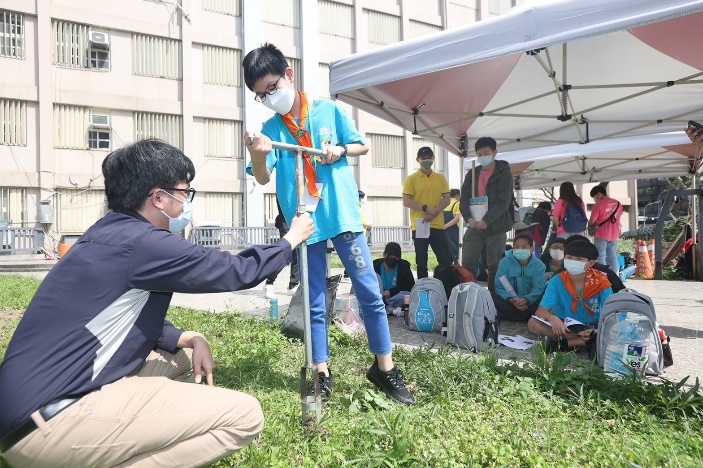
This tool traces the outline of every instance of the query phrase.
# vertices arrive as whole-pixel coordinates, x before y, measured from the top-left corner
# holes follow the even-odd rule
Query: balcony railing
[[[0,254],[10,254],[25,253],[34,254],[43,252],[45,234],[43,230],[39,228],[0,228]]]

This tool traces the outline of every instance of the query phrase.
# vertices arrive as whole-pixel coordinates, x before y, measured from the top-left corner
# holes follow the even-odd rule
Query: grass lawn
[[[333,397],[324,409],[321,424],[300,425],[299,370],[304,360],[304,346],[280,335],[277,324],[233,313],[215,314],[173,307],[168,318],[181,328],[201,331],[209,338],[217,364],[215,384],[253,394],[262,402],[267,423],[258,441],[216,466],[277,467],[383,466],[388,467],[532,466],[592,466],[693,467],[703,466],[703,398],[697,386],[684,394],[674,383],[655,386],[631,381],[612,381],[586,361],[576,359],[572,354],[557,354],[552,358],[536,352],[531,361],[522,365],[500,364],[493,354],[472,355],[458,354],[445,347],[434,353],[428,347],[410,351],[395,349],[395,358],[414,387],[417,404],[408,408],[391,404],[365,380],[365,371],[372,361],[364,339],[353,340],[333,327],[330,336],[335,384]],[[4,354],[12,333],[38,282],[14,276],[0,276],[0,357]]]

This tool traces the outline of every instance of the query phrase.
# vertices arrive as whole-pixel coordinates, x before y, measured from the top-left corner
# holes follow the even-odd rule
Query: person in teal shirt
[[[547,288],[535,315],[543,320],[532,318],[528,321],[528,329],[538,335],[548,338],[546,345],[547,352],[558,350],[563,351],[588,344],[599,319],[601,307],[613,292],[607,274],[592,268],[598,257],[598,249],[587,240],[577,240],[566,243],[565,250],[564,270],[549,281]],[[563,321],[568,318],[574,319],[584,324],[577,327],[566,327]]]
[[[326,240],[331,240],[350,278],[363,313],[369,349],[376,357],[366,377],[394,402],[410,405],[415,401],[405,384],[403,372],[393,363],[388,322],[371,256],[363,230],[357,183],[347,160],[348,156],[364,156],[370,148],[345,111],[333,101],[326,99],[311,100],[305,92],[295,90],[295,75],[282,52],[270,43],[248,52],[242,64],[246,86],[255,93],[255,99],[276,113],[264,123],[261,132],[245,132],[244,140],[251,159],[246,171],[262,186],[270,181],[272,172],[276,171],[276,191],[284,216],[289,224],[295,215],[297,202],[296,181],[296,158],[294,152],[272,149],[272,141],[320,149],[323,156],[304,155],[305,194],[304,202],[314,224],[314,231],[307,241],[308,284],[313,364],[317,365],[319,385],[325,399],[332,395],[332,376],[328,364],[330,356],[326,317]],[[314,396],[314,384],[309,393]]]
[[[406,260],[401,259],[402,250],[399,244],[395,242],[389,242],[384,249],[383,258],[375,259],[373,262],[374,269],[381,279],[382,292],[384,303],[390,298],[402,291],[410,291],[415,284],[415,280],[412,272],[410,263]]]
[[[495,293],[491,293],[498,313],[498,318],[502,320],[519,321],[523,322],[528,320],[536,311],[546,287],[545,268],[543,263],[534,256],[534,241],[529,235],[518,235],[513,242],[513,249],[507,252],[504,258],[500,260],[496,277]]]

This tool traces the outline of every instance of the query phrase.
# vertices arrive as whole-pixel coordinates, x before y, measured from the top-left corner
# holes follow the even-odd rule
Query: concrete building
[[[144,137],[159,137],[182,149],[196,165],[194,225],[263,226],[276,215],[274,183],[261,188],[244,172],[247,156],[242,140],[244,129],[258,130],[270,114],[243,84],[240,61],[246,52],[267,41],[275,44],[288,56],[298,87],[317,97],[328,97],[328,72],[331,59],[503,14],[517,3],[513,0],[105,0],[0,0],[0,220],[8,220],[10,227],[42,228],[47,232],[50,249],[85,230],[106,212],[100,163],[112,149]],[[402,208],[402,182],[416,168],[415,155],[418,147],[431,144],[391,124],[346,106],[361,132],[370,139],[372,151],[352,164],[359,185],[368,195],[366,214],[375,225],[408,226],[408,211]],[[447,175],[451,187],[459,187],[463,176],[458,159],[436,146],[437,170]]]

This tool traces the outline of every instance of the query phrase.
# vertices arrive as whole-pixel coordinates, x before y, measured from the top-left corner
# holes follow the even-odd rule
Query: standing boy
[[[607,196],[605,187],[601,185],[597,185],[590,190],[590,195],[595,201],[588,224],[588,226],[599,226],[593,235],[595,245],[598,250],[598,263],[604,264],[608,265],[613,272],[619,274],[619,265],[617,257],[617,246],[620,235],[620,218],[622,214],[622,209],[621,205],[618,201]]]
[[[428,247],[431,246],[439,264],[451,265],[451,256],[444,230],[445,223],[442,213],[445,207],[449,205],[450,199],[450,190],[446,179],[443,175],[433,171],[434,153],[430,147],[423,147],[418,150],[416,161],[420,164],[420,169],[406,178],[403,188],[403,205],[410,209],[412,238],[415,248],[418,279],[428,277]],[[429,224],[429,235],[420,234],[423,230],[427,234],[427,224]]]
[[[276,192],[286,220],[294,218],[297,203],[295,153],[272,149],[271,140],[323,150],[323,158],[304,155],[306,204],[314,223],[314,232],[307,242],[311,331],[313,362],[318,366],[320,387],[325,398],[332,394],[332,375],[327,364],[330,356],[326,318],[326,243],[330,238],[349,275],[363,311],[369,349],[377,356],[366,377],[382,390],[391,400],[408,405],[415,403],[405,384],[403,374],[393,363],[388,322],[362,225],[357,186],[347,162],[347,156],[362,156],[370,149],[343,109],[330,100],[309,100],[306,93],[294,90],[295,75],[282,52],[270,43],[248,52],[243,61],[245,84],[256,95],[255,99],[277,113],[264,124],[260,133],[244,133],[251,161],[246,169],[262,186],[269,182],[272,171],[276,170]]]

